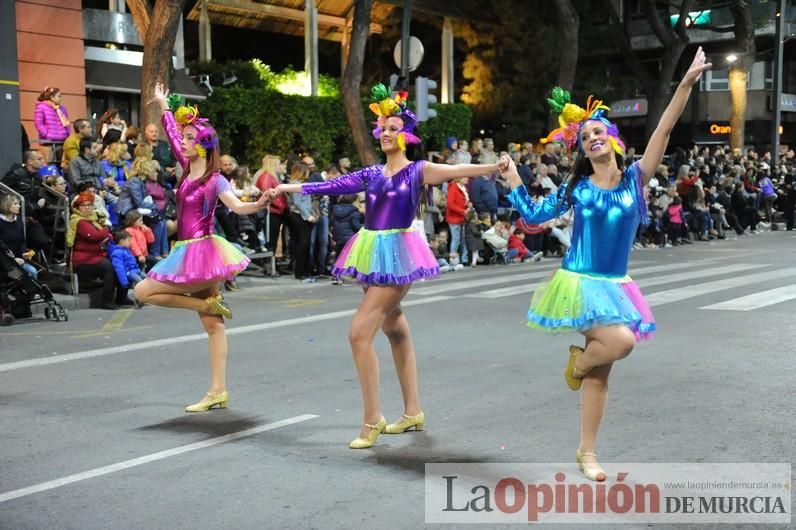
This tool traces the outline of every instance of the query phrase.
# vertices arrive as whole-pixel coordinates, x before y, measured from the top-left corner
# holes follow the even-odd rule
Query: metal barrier
[[[69,225],[69,200],[67,196],[58,192],[53,189],[43,185],[40,189],[46,194],[49,194],[57,199],[57,204],[53,221],[51,242],[50,247],[50,260],[65,260],[68,255],[68,249],[66,245],[66,232]],[[57,245],[57,233],[64,233],[63,248]]]
[[[50,158],[49,163],[54,163],[60,166],[61,160],[58,159],[57,153],[60,151],[61,156],[63,152],[63,147],[64,141],[55,141],[49,140],[33,139],[30,144],[37,144],[48,149],[49,150]]]
[[[270,276],[276,276],[276,263],[275,252],[271,250],[265,250],[267,251],[250,254],[247,257],[251,260],[263,258],[269,258],[270,264]],[[270,246],[269,236],[270,238],[270,210],[266,214],[266,219],[265,226],[263,230],[265,237],[265,245]],[[263,267],[263,273],[266,274]]]

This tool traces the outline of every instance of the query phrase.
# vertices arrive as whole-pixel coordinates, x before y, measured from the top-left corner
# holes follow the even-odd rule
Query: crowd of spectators
[[[134,303],[126,294],[151,266],[168,255],[177,222],[174,188],[181,170],[155,122],[139,128],[128,125],[118,109],[108,109],[94,126],[88,119],[71,120],[56,87],[43,90],[35,109],[35,123],[40,138],[59,151],[61,164],[47,165],[40,150],[25,150],[22,161],[7,172],[1,182],[22,196],[23,205],[15,195],[0,199],[0,238],[32,277],[45,267],[59,265],[57,255],[45,256],[48,250],[66,248],[62,266],[87,282],[100,281],[103,289],[102,304],[106,309]],[[793,230],[796,198],[796,161],[793,150],[784,151],[777,160],[751,149],[733,153],[728,146],[694,146],[688,149],[675,148],[659,167],[646,189],[650,223],[639,227],[634,248],[658,248],[757,233],[762,229],[777,230],[780,215],[787,230]],[[511,189],[497,172],[428,188],[417,223],[444,272],[487,264],[521,262],[561,256],[569,246],[571,213],[537,226],[519,219],[506,198]],[[329,274],[336,255],[364,223],[364,194],[336,197],[287,194],[273,201],[266,212],[240,217],[221,204],[216,207],[216,231],[255,259],[264,252],[273,252],[279,259],[279,271],[309,283]],[[495,163],[503,152],[514,158],[524,184],[538,201],[556,192],[574,165],[574,156],[563,152],[558,145],[509,144],[499,153],[490,138],[467,140],[448,139],[445,150],[429,154],[429,159],[443,164]],[[321,167],[307,154],[263,155],[260,168],[252,171],[227,154],[221,157],[221,173],[229,180],[236,195],[243,201],[256,201],[261,194],[283,182],[318,182],[347,174],[354,168],[347,157]],[[625,165],[640,157],[630,148]],[[225,283],[228,290],[239,289],[235,281]]]

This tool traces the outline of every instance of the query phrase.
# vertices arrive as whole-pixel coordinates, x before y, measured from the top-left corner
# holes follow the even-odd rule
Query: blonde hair
[[[267,154],[264,158],[263,164],[261,169],[266,172],[272,175],[276,176],[277,170],[281,162],[280,158],[275,155]]]
[[[134,156],[136,160],[140,159],[151,160],[153,157],[153,152],[152,147],[148,144],[144,143],[140,143],[135,146],[134,152]]]
[[[146,180],[149,174],[158,170],[158,166],[154,160],[150,160],[146,159],[136,158],[133,164],[131,172],[132,174],[142,180]]]
[[[107,159],[111,164],[118,165],[122,164],[124,162],[122,158],[124,153],[128,152],[127,144],[120,142],[116,142],[109,145],[108,150]]]
[[[298,162],[293,164],[291,172],[290,182],[305,182],[309,176],[309,166],[303,163]]]

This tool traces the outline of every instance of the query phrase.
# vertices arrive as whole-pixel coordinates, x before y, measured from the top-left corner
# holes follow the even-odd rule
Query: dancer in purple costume
[[[580,152],[570,177],[557,193],[537,202],[531,199],[512,161],[505,173],[512,189],[508,199],[528,223],[540,224],[574,209],[572,244],[560,267],[547,284],[535,290],[528,315],[528,326],[551,332],[578,331],[585,336],[585,349],[572,345],[563,378],[572,390],[583,388],[581,399],[581,434],[576,459],[583,474],[590,480],[605,481],[606,475],[594,453],[598,432],[605,409],[609,374],[613,363],[629,355],[637,341],[649,338],[655,329],[654,318],[638,287],[627,274],[628,259],[639,221],[647,218],[647,208],[643,191],[663,157],[671,132],[685,108],[693,86],[711,66],[700,47],[653,133],[640,160],[623,170],[625,149],[615,125],[605,117],[606,106],[590,97],[585,110],[569,102],[569,93],[555,88],[550,104],[559,114],[560,127],[549,134],[546,141],[562,141],[569,148],[578,147]]]
[[[203,412],[215,407],[226,408],[228,400],[226,385],[227,341],[223,317],[232,318],[232,312],[217,289],[220,282],[231,279],[248,265],[249,259],[224,239],[213,234],[214,209],[218,199],[238,214],[247,215],[266,207],[269,201],[263,196],[255,203],[243,203],[234,195],[229,183],[218,171],[220,158],[217,135],[207,120],[200,118],[195,107],[179,106],[179,96],[169,96],[162,83],[157,83],[152,101],[160,106],[162,113],[162,123],[174,155],[183,168],[183,176],[177,186],[178,241],[167,258],[159,262],[135,288],[135,296],[139,301],[150,304],[196,311],[208,335],[211,373],[210,388],[201,401],[185,408],[186,412]]]
[[[346,243],[331,273],[335,276],[346,275],[356,278],[364,287],[364,297],[350,324],[349,340],[360,381],[364,403],[363,426],[358,437],[349,444],[351,449],[371,448],[381,433],[398,434],[410,429],[422,430],[426,421],[419,402],[416,362],[409,326],[400,304],[414,281],[439,275],[438,265],[423,237],[411,228],[424,184],[435,185],[458,178],[494,173],[508,164],[508,156],[497,164],[481,165],[442,165],[421,161],[410,161],[405,154],[406,143],[420,143],[415,133],[416,117],[405,107],[405,96],[401,93],[394,99],[383,85],[377,85],[372,92],[374,102],[370,107],[379,116],[374,132],[386,157],[386,164],[372,166],[323,183],[279,185],[270,192],[272,199],[282,193],[339,195],[366,192],[365,226]],[[404,414],[395,423],[387,424],[380,410],[379,385],[379,360],[372,344],[380,328],[389,340],[403,396]]]

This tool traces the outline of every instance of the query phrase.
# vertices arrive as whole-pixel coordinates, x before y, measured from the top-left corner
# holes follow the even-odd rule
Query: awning
[[[140,67],[131,65],[89,60],[85,60],[86,78],[86,89],[123,93],[140,93],[141,79]],[[175,70],[172,82],[174,92],[179,94],[189,99],[205,100],[206,96],[196,83],[182,69]]]

